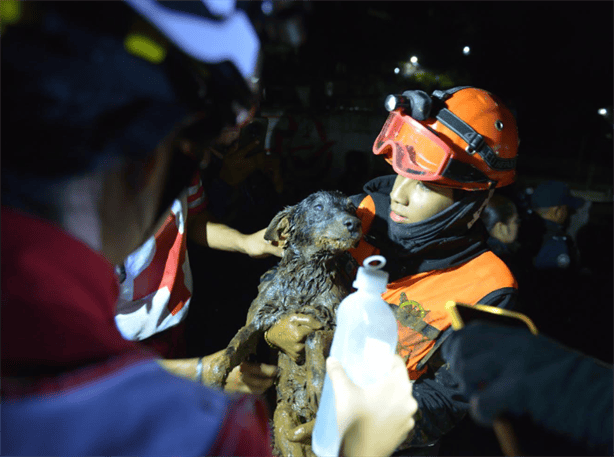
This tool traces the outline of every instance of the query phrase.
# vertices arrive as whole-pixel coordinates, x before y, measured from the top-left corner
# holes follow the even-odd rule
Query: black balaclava
[[[423,221],[411,224],[400,224],[390,220],[390,193],[397,175],[390,175],[373,179],[364,186],[365,194],[353,196],[352,200],[357,206],[367,194],[372,195],[376,208],[376,215],[369,231],[364,237],[367,242],[380,249],[381,253],[387,260],[387,269],[393,281],[402,277],[428,271],[445,269],[460,265],[488,250],[486,243],[487,233],[479,217],[489,198],[492,191],[478,191],[466,192],[463,198],[439,213]]]

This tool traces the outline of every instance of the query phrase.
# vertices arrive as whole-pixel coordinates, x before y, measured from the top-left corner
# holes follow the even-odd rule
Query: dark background
[[[383,101],[387,94],[412,89],[430,90],[461,85],[472,85],[489,90],[501,97],[516,115],[522,144],[519,157],[519,174],[550,174],[578,185],[606,187],[612,182],[613,19],[612,2],[590,1],[555,2],[502,2],[314,1],[307,25],[307,40],[298,52],[286,52],[278,47],[265,47],[266,55],[263,82],[269,96],[262,105],[291,106],[292,86],[304,85],[311,87],[310,109],[318,112],[347,109],[353,105],[372,112],[374,116],[385,116]],[[413,55],[417,56],[420,68],[440,79],[396,76],[392,70]],[[326,82],[333,82],[336,89],[332,98],[324,95]],[[598,115],[599,108],[609,108],[608,118]],[[471,53],[465,56],[461,50],[470,45]]]
[[[392,172],[385,164],[373,167],[370,147],[387,115],[382,103],[388,94],[416,88],[429,91],[461,85],[478,86],[499,95],[516,115],[520,139],[517,183],[506,191],[511,195],[525,195],[525,191],[545,179],[565,180],[575,193],[592,202],[582,248],[583,259],[590,272],[574,283],[582,286],[570,302],[560,303],[560,312],[582,324],[556,336],[572,335],[564,342],[602,360],[612,362],[613,245],[612,210],[613,155],[612,146],[613,55],[613,3],[588,1],[564,2],[503,2],[313,1],[306,25],[307,41],[297,50],[278,45],[265,45],[262,112],[281,112],[329,120],[329,137],[335,136],[335,121],[340,126],[345,118],[359,119],[369,126],[367,145],[356,152],[365,168],[331,170],[348,179],[326,180],[325,173],[301,174],[287,166],[292,160],[292,150],[282,151],[283,193],[276,193],[264,176],[255,173],[239,186],[228,186],[216,179],[215,166],[203,177],[210,199],[210,209],[227,224],[248,234],[265,227],[277,211],[317,188],[335,188],[354,193],[372,175]],[[190,308],[193,344],[201,356],[223,348],[241,325],[257,289],[260,275],[276,263],[276,259],[250,259],[245,256],[209,250],[190,244],[189,249],[195,284],[194,305]],[[467,418],[442,441],[441,455],[502,455],[492,429],[479,427]],[[558,447],[541,447],[536,455],[580,455],[560,441]],[[417,72],[410,76],[393,73],[414,55],[418,58]],[[341,139],[330,148],[333,158],[355,148]],[[539,323],[550,318],[533,308],[527,313]],[[334,160],[322,170],[329,171],[344,161]],[[298,86],[309,88],[302,98],[296,93]],[[469,56],[462,53],[464,45],[472,48]],[[605,116],[598,114],[600,107],[609,110]]]

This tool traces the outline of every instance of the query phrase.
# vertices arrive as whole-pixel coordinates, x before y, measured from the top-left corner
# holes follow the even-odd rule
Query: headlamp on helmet
[[[430,96],[424,91],[407,91],[400,95],[389,95],[384,104],[390,114],[374,144],[373,153],[383,155],[397,173],[408,178],[433,182],[443,186],[472,190],[478,190],[504,186],[514,182],[518,140],[516,123],[513,115],[498,98],[486,91],[470,87],[460,87],[444,91],[435,91]]]

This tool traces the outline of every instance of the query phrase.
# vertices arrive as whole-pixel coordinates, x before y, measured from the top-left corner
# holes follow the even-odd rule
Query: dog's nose
[[[353,232],[357,230],[360,226],[361,224],[359,219],[355,217],[347,217],[343,222],[343,223],[348,230],[348,231]]]

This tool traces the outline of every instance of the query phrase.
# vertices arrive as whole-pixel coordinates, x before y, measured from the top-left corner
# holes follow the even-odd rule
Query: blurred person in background
[[[579,331],[587,320],[582,309],[576,305],[586,300],[587,294],[582,284],[585,279],[581,274],[581,269],[572,238],[566,232],[567,225],[571,212],[583,205],[585,200],[572,196],[568,185],[562,181],[548,180],[539,184],[530,196],[530,204],[533,215],[527,236],[533,236],[535,245],[531,262],[531,295],[523,298],[524,306],[530,309],[540,331],[571,347],[578,347],[578,342],[585,338],[584,331]]]
[[[516,279],[519,285],[518,292],[519,298],[517,303],[516,310],[530,311],[525,309],[523,297],[530,294],[533,285],[531,260],[522,256],[526,253],[521,248],[518,237],[521,221],[517,207],[513,200],[496,192],[489,201],[482,214],[481,218],[489,234],[487,242],[488,246],[498,257],[504,261]]]
[[[488,242],[490,249],[509,265],[508,261],[511,260],[514,248],[513,247],[517,239],[520,222],[518,212],[513,201],[503,195],[495,194],[490,200],[482,213],[481,217],[490,236]]]
[[[571,196],[569,188],[564,182],[551,180],[539,184],[534,190],[530,198],[532,210],[544,221],[545,232],[542,237],[540,248],[533,260],[534,267],[539,270],[556,269],[566,269],[574,266],[578,262],[575,258],[575,249],[571,246],[572,240],[566,233],[566,227],[571,211],[578,209],[584,204],[584,199]]]

